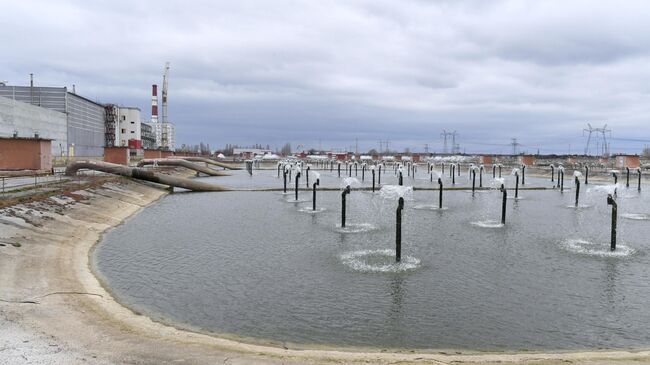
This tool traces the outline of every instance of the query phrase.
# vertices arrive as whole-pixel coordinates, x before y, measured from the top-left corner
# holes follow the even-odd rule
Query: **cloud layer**
[[[262,143],[280,147],[286,140],[296,145],[349,148],[358,137],[360,149],[378,148],[378,139],[391,139],[391,147],[440,150],[442,129],[459,131],[461,150],[509,152],[510,138],[516,138],[531,152],[572,152],[584,151],[582,132],[587,122],[600,126],[606,123],[613,130],[612,151],[638,152],[644,142],[623,142],[622,138],[650,139],[650,61],[650,6],[644,1],[582,1],[560,2],[514,1],[241,1],[178,2],[86,1],[1,1],[0,23],[13,31],[1,33],[0,79],[15,84],[26,84],[31,71],[40,85],[76,85],[79,93],[92,99],[140,106],[148,118],[150,85],[160,83],[164,61],[171,61],[169,109],[181,143],[209,142],[213,145]]]

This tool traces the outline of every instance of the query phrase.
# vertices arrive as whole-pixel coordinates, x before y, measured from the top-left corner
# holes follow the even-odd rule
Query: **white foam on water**
[[[371,273],[394,273],[411,271],[416,269],[420,266],[421,261],[413,256],[403,255],[400,262],[395,262],[395,251],[388,249],[381,249],[377,250],[362,250],[345,253],[340,255],[342,263],[355,271]]]
[[[481,221],[471,222],[471,224],[482,228],[500,228],[506,226],[499,221],[489,220],[484,220],[486,221]]]
[[[317,207],[316,210],[313,210],[311,206],[307,207],[303,207],[297,210],[300,212],[306,213],[309,214],[317,214],[326,211],[326,208]]]
[[[336,231],[340,233],[363,233],[372,231],[377,229],[378,227],[372,224],[368,223],[346,223],[346,227],[343,227],[339,224],[336,225]]]
[[[641,213],[622,213],[624,214],[620,214],[620,216],[627,219],[636,220],[650,220],[650,216],[649,214]]]
[[[438,205],[428,204],[421,204],[413,206],[413,209],[418,210],[446,210],[449,208],[444,206],[441,208],[440,209]]]
[[[391,200],[397,200],[401,197],[407,200],[413,200],[413,187],[411,186],[387,185],[383,185],[379,192],[382,199]]]
[[[611,184],[607,185],[594,185],[587,189],[587,194],[601,194],[605,195],[610,194],[614,194],[616,190],[620,190],[624,187],[623,186],[622,184]]]
[[[615,251],[611,251],[609,243],[598,242],[598,243],[589,241],[582,239],[566,239],[560,243],[561,247],[571,252],[590,256],[603,257],[624,257],[629,256],[636,252],[635,250],[625,245],[619,244],[618,243]]]

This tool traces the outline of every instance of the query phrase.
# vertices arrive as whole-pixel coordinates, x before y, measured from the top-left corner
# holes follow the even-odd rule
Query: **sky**
[[[96,101],[141,107],[143,119],[150,119],[151,84],[161,84],[165,61],[171,63],[169,83],[169,119],[176,124],[178,144],[208,143],[215,148],[230,144],[249,145],[258,143],[280,149],[288,141],[295,149],[380,149],[379,141],[390,140],[390,149],[443,152],[442,131],[456,132],[461,152],[511,153],[513,137],[520,145],[517,152],[544,153],[585,153],[587,124],[612,131],[606,134],[612,152],[638,153],[650,140],[650,4],[646,1],[463,1],[385,0],[305,1],[298,0],[178,1],[62,1],[0,0],[0,80],[12,85],[28,85],[31,72],[38,86],[76,86],[77,93]],[[597,153],[593,142],[590,152]]]

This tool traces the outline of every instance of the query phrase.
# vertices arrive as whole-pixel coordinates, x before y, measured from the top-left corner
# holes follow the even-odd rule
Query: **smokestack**
[[[152,91],[151,108],[152,106],[151,113],[151,121],[154,122],[158,122],[158,108],[157,89],[157,85],[153,83],[152,87]]]

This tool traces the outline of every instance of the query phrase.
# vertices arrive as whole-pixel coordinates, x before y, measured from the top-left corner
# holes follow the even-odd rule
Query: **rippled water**
[[[443,210],[436,210],[437,191],[416,191],[406,199],[403,220],[402,263],[393,262],[396,198],[384,199],[380,193],[353,191],[348,197],[347,228],[340,228],[340,192],[319,192],[317,214],[307,213],[311,206],[311,192],[300,192],[302,203],[286,204],[293,196],[275,192],[183,193],[169,195],[107,234],[94,253],[94,262],[99,272],[123,303],[158,320],[204,331],[288,344],[326,344],[388,348],[560,349],[603,347],[634,347],[650,345],[650,269],[649,247],[650,221],[637,219],[650,213],[648,194],[619,188],[619,248],[614,254],[609,251],[610,207],[605,204],[606,189],[582,190],[581,208],[572,208],[574,192],[542,191],[520,191],[521,201],[508,200],[507,226],[500,226],[501,194],[496,191],[472,194],[463,191],[445,192]],[[206,179],[232,186],[282,186],[274,171],[256,171],[252,178],[240,172],[231,177]],[[341,181],[327,173],[321,173],[322,186],[338,187]],[[526,178],[527,185],[550,186],[550,180]],[[416,186],[438,186],[423,177]]]

